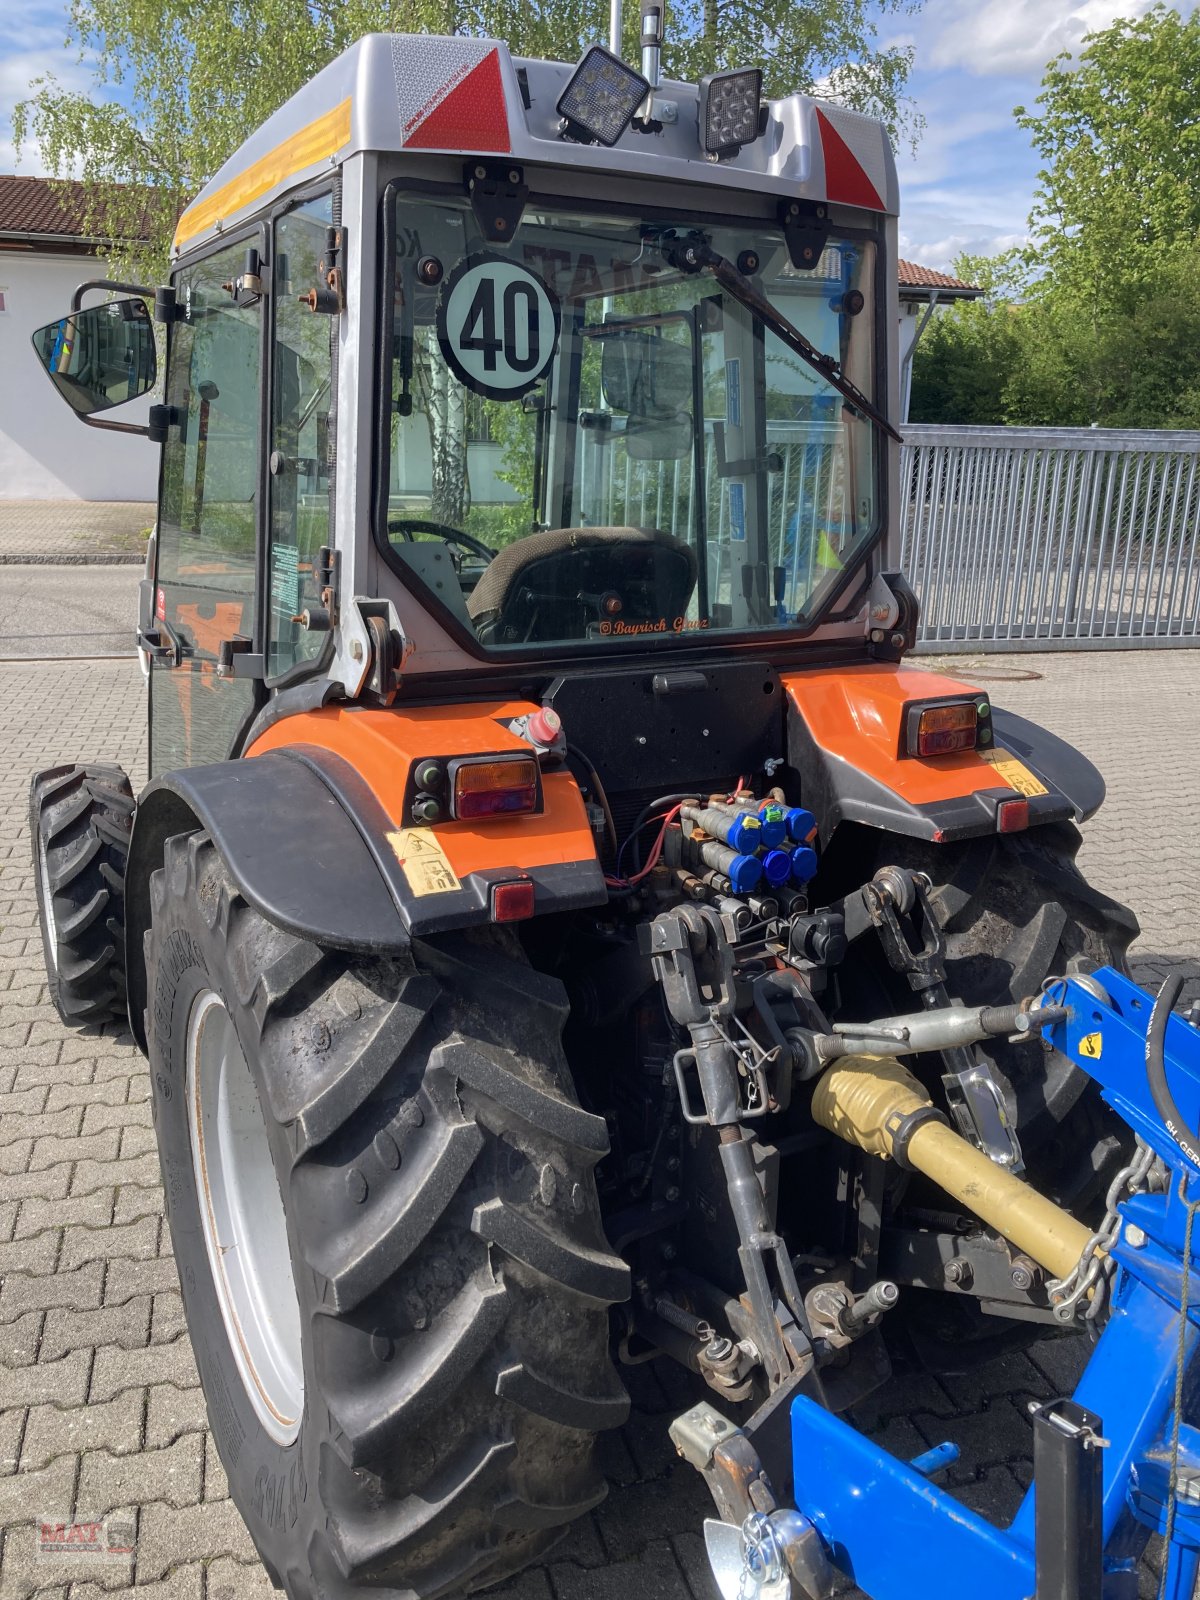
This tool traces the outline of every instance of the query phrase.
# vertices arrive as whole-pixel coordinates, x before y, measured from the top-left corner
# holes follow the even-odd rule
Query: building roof
[[[897,263],[899,285],[901,297],[905,299],[932,299],[935,292],[938,299],[975,298],[982,296],[985,290],[948,274],[900,258]]]
[[[110,239],[114,235],[103,232],[103,208],[92,226],[88,226],[89,200],[88,187],[78,180],[60,181],[46,178],[0,174],[0,242],[10,245],[17,241],[33,248],[39,243],[55,242],[64,245],[84,246]],[[146,236],[145,215],[140,236]]]

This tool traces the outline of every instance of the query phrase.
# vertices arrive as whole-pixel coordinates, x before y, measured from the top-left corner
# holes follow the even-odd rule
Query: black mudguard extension
[[[126,879],[126,940],[130,1028],[144,1050],[143,1010],[146,1004],[143,935],[150,923],[149,877],[163,861],[163,845],[168,837],[200,827],[211,835],[244,898],[270,920],[288,931],[348,950],[379,952],[407,947],[409,934],[365,839],[328,784],[310,765],[279,751],[249,760],[224,762],[177,771],[151,782],[139,799]]]
[[[855,822],[903,835],[947,843],[996,831],[996,805],[1014,797],[1014,791],[1002,783],[968,796],[915,806],[881,780],[817,746],[800,712],[792,704],[788,716],[788,764],[801,775],[802,801],[817,817],[822,841],[826,843],[841,822]],[[1011,752],[1043,781],[1049,793],[1029,799],[1030,826],[1061,820],[1083,821],[1095,813],[1105,798],[1105,782],[1095,766],[1066,741],[1018,715],[993,707],[993,724],[998,746]]]

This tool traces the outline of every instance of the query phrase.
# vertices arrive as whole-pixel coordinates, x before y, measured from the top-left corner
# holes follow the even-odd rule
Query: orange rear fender
[[[529,752],[531,746],[505,724],[538,708],[527,701],[498,701],[480,704],[379,708],[334,705],[284,718],[266,729],[244,753],[251,759],[273,752],[287,752],[316,766],[371,839],[377,856],[403,902],[401,909],[414,933],[486,919],[491,885],[515,877],[533,877],[538,913],[604,902],[606,892],[583,799],[573,775],[565,769],[542,771],[542,810],[530,814],[419,825],[411,814],[413,766],[422,759]]]
[[[991,706],[987,694],[962,681],[904,664],[879,662],[790,673],[782,678],[788,701],[788,764],[801,775],[802,801],[816,816],[825,841],[841,822],[859,822],[887,831],[944,842],[998,831],[1001,801],[1026,798],[1029,824],[1089,816],[1103,800],[1103,780],[1088,761],[1062,741],[1024,719]],[[908,756],[905,745],[906,714],[913,705],[962,695],[989,705],[990,742],[973,751],[932,757]]]

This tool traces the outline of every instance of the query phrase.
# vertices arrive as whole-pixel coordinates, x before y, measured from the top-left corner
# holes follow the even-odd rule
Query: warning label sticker
[[[981,750],[977,753],[994,768],[1015,791],[1027,797],[1044,796],[1049,792],[1047,788],[1027,766],[1011,753],[1000,748]]]
[[[387,839],[414,895],[418,897],[460,890],[461,884],[454,872],[437,837],[427,829],[412,828],[389,832]]]
[[[1098,1060],[1102,1054],[1102,1033],[1094,1032],[1081,1037],[1079,1045],[1080,1054],[1086,1058]]]

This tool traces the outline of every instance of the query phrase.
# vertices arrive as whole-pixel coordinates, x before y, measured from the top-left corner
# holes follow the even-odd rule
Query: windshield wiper
[[[846,400],[852,410],[873,422],[896,442],[903,443],[902,436],[844,373],[835,357],[821,351],[768,301],[750,286],[734,265],[713,248],[702,235],[694,234],[684,237],[662,237],[659,247],[667,261],[679,271],[690,273],[708,271],[725,290],[769,328],[791,350],[803,360]]]

